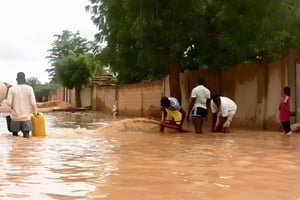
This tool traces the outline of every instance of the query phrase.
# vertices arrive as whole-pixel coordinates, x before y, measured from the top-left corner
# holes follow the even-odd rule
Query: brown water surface
[[[0,119],[0,179],[0,199],[37,199],[41,200],[56,199],[71,200],[75,199],[140,200],[160,200],[164,199],[181,200],[196,200],[200,199],[215,200],[219,199],[226,200],[300,200],[300,134],[286,136],[279,132],[261,132],[234,130],[229,134],[218,134],[208,133],[200,135],[192,133],[179,134],[172,132],[159,133],[157,125],[141,121],[136,121],[131,119],[111,122],[108,118],[81,114],[52,113],[46,115],[47,134],[45,138],[33,137],[26,139],[19,137],[13,137],[7,132],[4,116]],[[108,121],[109,125],[105,126]]]

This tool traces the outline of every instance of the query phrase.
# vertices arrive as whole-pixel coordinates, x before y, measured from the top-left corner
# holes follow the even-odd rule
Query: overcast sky
[[[51,49],[51,44],[56,39],[52,36],[56,34],[61,34],[63,30],[69,30],[74,33],[80,31],[80,36],[89,40],[93,40],[96,32],[96,28],[90,19],[91,15],[85,12],[84,7],[89,4],[89,0],[6,0],[2,0],[0,10],[0,24],[1,28],[0,35],[0,82],[6,82],[12,84],[16,84],[16,76],[17,72],[22,71],[26,73],[26,78],[37,77],[42,83],[49,82],[48,74],[44,71],[49,67],[48,60],[44,58],[49,54],[48,49]]]

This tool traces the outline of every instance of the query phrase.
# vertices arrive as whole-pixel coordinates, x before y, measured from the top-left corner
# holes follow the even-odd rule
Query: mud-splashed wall
[[[282,94],[282,90],[284,86],[290,86],[292,91],[291,100],[291,109],[295,111],[296,103],[296,77],[295,70],[297,58],[297,51],[293,50],[287,50],[279,61],[273,62],[267,62],[263,60],[229,67],[222,68],[220,78],[221,82],[220,87],[221,94],[231,98],[238,104],[238,111],[234,120],[233,126],[251,129],[274,130],[280,130],[281,128],[278,118],[278,107]],[[291,118],[291,122],[295,122],[295,118]]]
[[[242,128],[264,130],[280,130],[281,128],[278,118],[278,105],[282,95],[282,90],[284,86],[289,86],[292,92],[291,99],[291,109],[295,112],[296,104],[296,64],[298,52],[292,49],[285,51],[281,59],[275,62],[268,62],[267,58],[234,66],[223,67],[219,70],[202,70],[186,72],[180,75],[180,80],[182,96],[182,106],[187,112],[190,99],[190,94],[192,89],[197,83],[197,81],[200,76],[205,78],[207,87],[211,90],[212,94],[217,93],[231,98],[238,104],[238,110],[231,126],[238,128]],[[137,83],[138,84],[130,84],[119,86],[94,86],[91,95],[92,108],[96,111],[110,113],[116,101],[118,105],[118,115],[125,116],[148,117],[160,119],[160,111],[159,102],[162,95],[169,96],[169,78],[158,81]],[[60,96],[66,94],[58,91],[56,95],[57,99],[62,100],[66,99]],[[204,124],[210,127],[210,122]],[[291,118],[292,122],[295,122],[295,118]],[[80,97],[83,98],[91,98],[89,97]]]

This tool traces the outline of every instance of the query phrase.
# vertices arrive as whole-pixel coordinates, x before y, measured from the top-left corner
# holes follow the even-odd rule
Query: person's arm
[[[283,102],[282,104],[284,109],[290,112],[290,111],[286,102]]]
[[[296,112],[290,112],[290,116],[296,116]]]
[[[191,98],[191,101],[190,102],[188,111],[187,116],[187,121],[189,121],[189,117],[195,102],[196,98]]]
[[[288,105],[289,97],[285,96],[284,101],[283,99],[282,105],[283,109],[285,109],[288,113],[289,111],[289,115],[292,116],[296,116],[296,113],[295,112],[291,112]]]
[[[39,114],[38,113],[37,105],[35,95],[33,89],[34,88],[29,89],[31,90],[30,93],[30,102],[32,110],[32,113],[35,115]]]
[[[224,126],[223,126],[225,122],[226,122],[228,117],[224,117],[221,115],[220,114],[219,121],[219,122],[217,126],[217,131],[222,131],[222,130]]]
[[[182,115],[182,117],[179,127],[180,131],[181,131],[186,115],[186,113],[182,108],[178,111],[180,111]]]
[[[282,104],[284,109],[288,111],[290,116],[296,116],[296,112],[292,112],[290,111],[288,106],[287,103],[288,102],[283,102],[283,104]]]
[[[213,113],[212,114],[212,125],[211,130],[214,131],[215,131],[217,119],[218,114],[217,113],[217,112]]]
[[[162,115],[161,118],[161,122],[165,122],[167,114],[167,113],[164,107],[161,107],[161,111]],[[164,126],[160,125],[160,132],[163,132],[164,130]]]
[[[161,114],[162,112],[161,120],[163,123],[166,119],[167,113],[165,109],[166,108],[161,108]]]
[[[206,101],[206,106],[207,110],[205,118],[207,119],[207,116],[209,112],[211,101],[209,97]]]
[[[217,123],[218,113],[218,109],[212,100],[210,102],[210,107],[212,114],[212,122],[211,131],[213,131],[214,133],[217,124],[215,123]]]

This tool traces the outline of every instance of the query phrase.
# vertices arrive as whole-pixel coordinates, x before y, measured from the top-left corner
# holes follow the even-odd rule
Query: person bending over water
[[[229,132],[229,128],[231,124],[233,118],[237,110],[237,106],[235,102],[229,98],[224,96],[221,96],[217,94],[214,94],[211,99],[211,111],[213,116],[212,119],[212,131],[217,132]]]
[[[178,125],[179,131],[181,131],[183,123],[184,122],[186,113],[182,108],[180,104],[176,98],[174,97],[169,97],[163,96],[160,101],[160,103],[162,114],[162,122],[166,122],[172,124],[174,124]],[[164,130],[164,126],[160,126],[160,131],[163,132]]]

